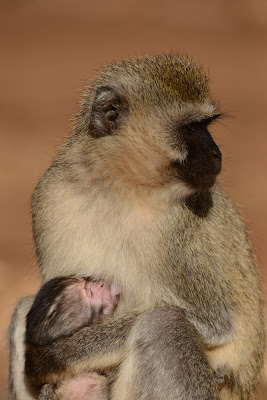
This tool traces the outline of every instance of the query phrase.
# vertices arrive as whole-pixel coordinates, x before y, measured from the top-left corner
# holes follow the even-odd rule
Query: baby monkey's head
[[[92,174],[94,170],[98,179],[145,187],[176,187],[183,196],[198,191],[202,191],[211,187],[221,169],[221,152],[208,131],[208,125],[220,116],[209,98],[209,86],[208,79],[201,67],[195,65],[191,60],[173,55],[154,56],[122,62],[106,68],[88,91],[78,121],[76,134],[81,140],[83,165],[87,165]]]

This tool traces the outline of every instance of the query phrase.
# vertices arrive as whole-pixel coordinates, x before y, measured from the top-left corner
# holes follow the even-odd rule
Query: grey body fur
[[[175,175],[172,163],[186,163],[188,151],[178,136],[174,137],[174,126],[211,117],[216,113],[216,106],[210,101],[208,80],[202,70],[190,61],[173,55],[156,57],[126,62],[107,68],[95,82],[87,94],[77,125],[76,131],[38,184],[33,195],[32,206],[34,238],[43,282],[59,275],[89,276],[119,285],[122,294],[114,316],[95,326],[84,328],[76,334],[30,353],[28,361],[28,373],[34,383],[54,382],[68,377],[70,373],[106,371],[121,366],[110,395],[112,400],[151,399],[252,399],[262,366],[264,342],[262,303],[254,260],[243,222],[230,199],[216,183],[205,191],[198,191]],[[127,98],[129,110],[115,134],[92,137],[90,127],[91,110],[98,88],[107,86],[114,88]],[[23,362],[18,373],[13,367],[14,347],[23,352],[23,344],[16,342],[11,347],[11,375],[10,400],[33,399],[32,394],[21,398],[18,390],[26,390],[20,378],[23,374]],[[218,389],[212,370],[224,376],[223,383]],[[16,326],[23,324],[23,318],[14,317],[11,338]],[[145,378],[148,370],[151,378]]]

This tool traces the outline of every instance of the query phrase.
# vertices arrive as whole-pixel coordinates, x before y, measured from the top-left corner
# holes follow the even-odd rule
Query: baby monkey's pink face
[[[115,308],[118,302],[119,289],[114,285],[109,286],[103,281],[90,281],[86,279],[82,278],[83,279],[77,279],[77,282],[75,282],[66,288],[66,296],[73,301],[78,303],[73,307],[77,308],[78,306],[81,320],[79,325],[83,325],[84,320],[87,326],[89,322],[95,322],[101,319],[101,317],[111,315]]]

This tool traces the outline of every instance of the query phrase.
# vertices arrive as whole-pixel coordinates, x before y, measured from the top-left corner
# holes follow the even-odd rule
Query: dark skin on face
[[[217,176],[221,170],[222,155],[218,147],[212,138],[208,130],[209,124],[219,118],[221,114],[217,114],[210,118],[206,118],[200,121],[188,123],[179,128],[181,138],[185,144],[188,152],[186,159],[183,163],[177,163],[176,165],[179,177],[183,181],[188,183],[192,187],[201,191],[204,191],[210,188],[214,183]]]

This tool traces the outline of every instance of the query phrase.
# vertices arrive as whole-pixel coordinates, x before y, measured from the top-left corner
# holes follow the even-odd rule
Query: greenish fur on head
[[[188,58],[182,58],[175,54],[151,56],[143,58],[125,61],[109,66],[95,82],[96,86],[108,84],[109,85],[121,85],[131,91],[133,96],[138,99],[139,98],[144,102],[148,101],[157,104],[164,102],[169,103],[175,101],[183,103],[203,103],[209,98],[209,85],[208,78],[201,66],[197,66],[193,61]]]

